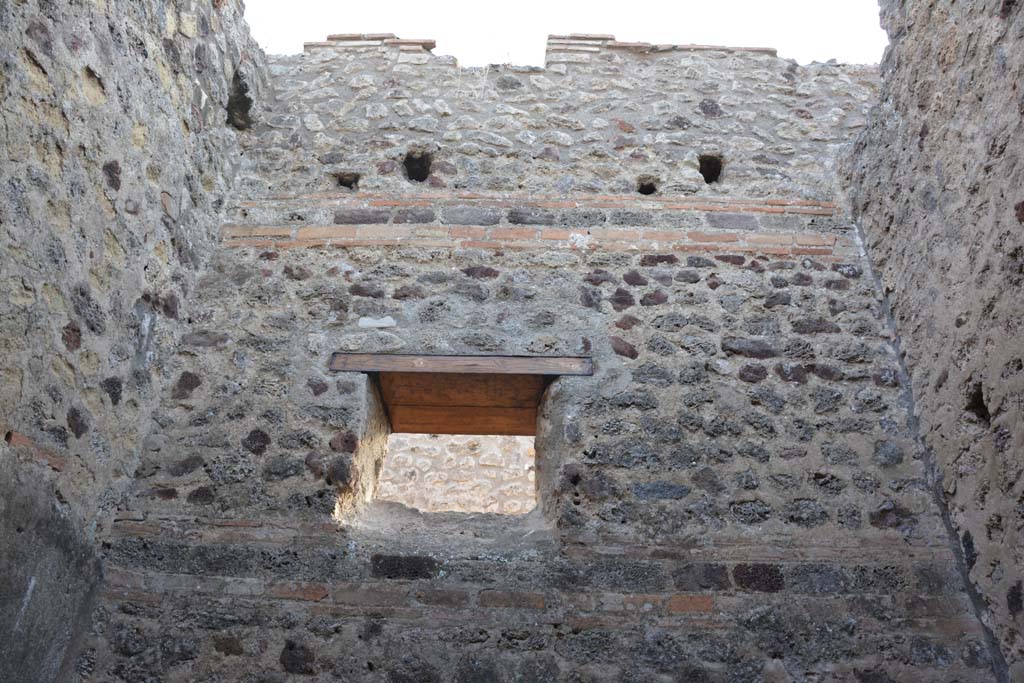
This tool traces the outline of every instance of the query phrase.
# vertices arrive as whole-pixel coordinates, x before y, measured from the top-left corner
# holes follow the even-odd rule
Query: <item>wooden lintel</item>
[[[489,374],[467,373],[421,373],[385,372],[379,374],[382,398],[387,405],[506,407],[535,407],[539,405],[544,391],[551,378],[540,375]]]
[[[592,359],[585,357],[478,356],[341,353],[335,351],[328,364],[330,371],[343,372],[418,372],[441,373],[510,374],[539,375],[579,375],[588,376],[593,374]]]
[[[536,435],[537,407],[514,408],[460,406],[448,407],[392,405],[388,406],[391,428],[395,433],[415,433],[489,435],[531,436]]]

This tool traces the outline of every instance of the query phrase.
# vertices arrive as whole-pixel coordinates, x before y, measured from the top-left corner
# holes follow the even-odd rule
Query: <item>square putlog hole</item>
[[[520,515],[528,513],[536,507],[536,457],[533,436],[482,436],[392,433],[388,438],[387,451],[377,486],[376,500],[399,503],[426,513],[437,512],[491,513],[507,515]]]

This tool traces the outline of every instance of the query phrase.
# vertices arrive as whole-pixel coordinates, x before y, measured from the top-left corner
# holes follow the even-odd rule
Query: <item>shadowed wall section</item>
[[[970,580],[979,590],[979,606],[1012,663],[1011,680],[1024,679],[1023,560],[1019,550],[1024,544],[1024,318],[1024,158],[1024,4],[1008,0],[966,3],[882,1],[882,19],[892,41],[882,64],[883,96],[847,162],[852,203],[864,230],[867,246],[891,305],[911,379],[923,441],[934,454],[944,504],[948,506]]]

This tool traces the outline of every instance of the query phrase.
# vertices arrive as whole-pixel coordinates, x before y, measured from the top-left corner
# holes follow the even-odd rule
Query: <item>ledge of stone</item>
[[[643,42],[618,42],[613,34],[574,34],[564,35],[548,35],[547,52],[575,52],[580,51],[597,52],[603,49],[613,49],[645,53],[652,52],[680,51],[684,52],[707,51],[714,51],[731,53],[746,52],[776,56],[777,52],[775,48],[704,45],[694,44],[654,44]]]

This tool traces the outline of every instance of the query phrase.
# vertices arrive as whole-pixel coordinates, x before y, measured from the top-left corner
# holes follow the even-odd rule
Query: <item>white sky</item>
[[[803,63],[833,59],[848,63],[878,63],[888,39],[879,26],[877,0],[695,0],[611,2],[604,0],[503,0],[246,0],[246,17],[256,38],[269,54],[300,53],[303,42],[323,40],[328,33],[360,33],[391,32],[402,38],[436,38],[435,54],[454,55],[462,66],[480,66],[493,63],[543,66],[545,41],[548,34],[579,33],[608,33],[620,40],[655,43],[690,43],[777,48],[781,56]]]

